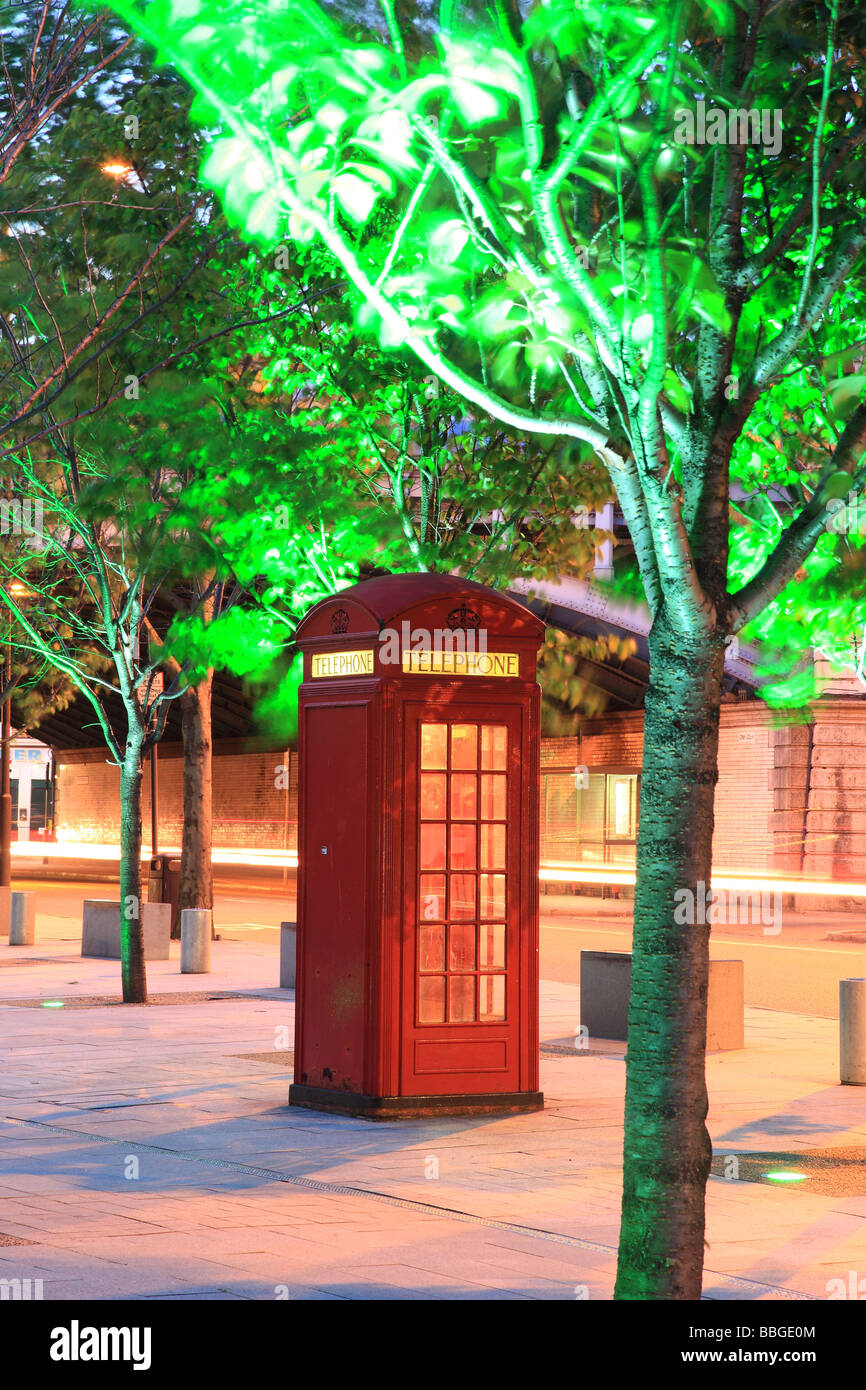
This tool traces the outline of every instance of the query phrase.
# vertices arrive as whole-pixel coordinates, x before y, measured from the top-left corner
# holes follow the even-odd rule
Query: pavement
[[[261,933],[214,943],[211,974],[181,976],[177,943],[170,960],[148,964],[151,1006],[92,1005],[93,998],[119,998],[118,963],[83,959],[67,920],[39,923],[35,947],[0,946],[0,1280],[31,1280],[32,1297],[123,1300],[376,1299],[604,1300],[612,1298],[618,1232],[625,1047],[610,1041],[575,1047],[580,991],[572,982],[541,984],[541,1079],[546,1109],[531,1115],[376,1123],[288,1108],[294,993],[277,989],[278,951]],[[707,1065],[716,1175],[709,1179],[705,1299],[766,1301],[827,1299],[832,1290],[866,1288],[866,1088],[838,1085],[838,1024],[830,1018],[747,1007],[745,1050],[710,1054]],[[764,1172],[798,1167],[803,1181],[775,1184]]]

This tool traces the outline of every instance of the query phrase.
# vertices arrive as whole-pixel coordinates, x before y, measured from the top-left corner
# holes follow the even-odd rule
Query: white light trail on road
[[[765,892],[772,891],[789,894],[836,897],[866,897],[866,883],[799,879],[768,876],[757,878],[722,873],[712,875],[710,886],[715,889]],[[13,859],[72,859],[99,862],[120,862],[119,846],[70,841],[54,842],[27,841],[13,843],[11,847]],[[636,878],[635,870],[606,867],[594,867],[562,861],[548,861],[541,864],[539,881],[634,887]],[[298,852],[262,849],[251,850],[241,847],[226,847],[212,850],[213,864],[244,867],[298,868]],[[160,850],[160,854],[173,858],[180,858],[180,846],[170,846]],[[142,861],[149,861],[152,856],[149,847],[143,847]]]
[[[28,841],[12,843],[11,850],[13,858],[29,858],[80,859],[103,862],[120,862],[120,846],[71,841],[51,842]],[[297,852],[261,849],[252,851],[242,848],[217,848],[212,851],[212,863],[239,866],[298,868]],[[181,852],[180,846],[170,846],[160,849],[159,855],[179,859]],[[152,856],[150,847],[144,846],[141,853],[142,862],[149,862]]]
[[[714,889],[740,889],[752,892],[776,892],[815,896],[866,897],[866,883],[825,881],[775,877],[752,878],[726,874],[713,874],[709,885]],[[572,882],[616,886],[634,886],[636,881],[635,870],[596,868],[557,861],[542,864],[539,874],[540,881],[568,883]]]

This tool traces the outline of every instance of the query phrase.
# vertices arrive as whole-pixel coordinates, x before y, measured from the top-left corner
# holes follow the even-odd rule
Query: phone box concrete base
[[[116,959],[120,959],[120,933],[121,923],[119,900],[85,900],[83,906],[82,956]],[[141,905],[145,960],[166,960],[170,955],[171,903],[146,903]]]
[[[631,952],[598,952],[581,950],[580,1005],[581,1026],[586,1028],[590,1037],[627,1041],[627,1020],[632,962]],[[710,960],[708,1003],[707,1050],[737,1050],[744,1048],[744,964],[737,960]]]

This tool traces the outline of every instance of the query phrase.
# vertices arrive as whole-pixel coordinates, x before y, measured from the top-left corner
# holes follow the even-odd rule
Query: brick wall
[[[772,712],[756,701],[722,705],[719,733],[719,777],[716,790],[713,849],[713,867],[720,872],[753,874],[773,869],[777,831],[773,793],[770,774],[774,764],[775,748],[771,726]]]
[[[583,722],[579,736],[568,738],[541,738],[541,768],[571,768],[583,764],[591,770],[640,770],[643,747],[643,713],[626,711]]]
[[[216,748],[213,766],[214,847],[219,848],[241,845],[251,848],[297,849],[297,753],[290,754],[288,779],[277,770],[287,764],[285,751],[224,752]],[[104,756],[75,751],[57,753],[56,825],[59,837],[94,843],[117,843],[119,836],[119,768],[106,763]],[[182,831],[182,758],[160,751],[158,771],[159,836],[161,846],[180,846]],[[143,784],[143,826],[145,842],[149,842],[151,821],[150,772],[146,766]]]
[[[757,702],[723,705],[720,722],[720,763],[715,812],[714,863],[718,869],[733,872],[761,872],[775,867],[776,842],[783,824],[777,820],[771,776],[776,754],[772,712]],[[643,713],[623,712],[584,722],[580,738],[542,740],[542,768],[585,766],[591,771],[640,771],[643,749]]]
[[[771,872],[842,881],[866,881],[866,703],[830,696],[815,707],[813,723],[794,722],[778,725],[778,716],[757,700],[722,706],[720,724],[720,765],[716,801],[714,861],[717,870],[744,873]],[[278,750],[217,748],[214,760],[214,842],[217,847],[245,846],[277,849],[297,847],[297,753],[290,756],[289,789],[275,785],[286,754]],[[57,753],[57,827],[61,837],[99,843],[117,843],[119,832],[119,772],[95,751]],[[643,738],[641,713],[625,712],[585,722],[579,738],[542,739],[541,768],[571,768],[583,764],[593,771],[640,771]],[[179,845],[181,837],[182,760],[166,750],[159,758],[160,839],[163,845]],[[850,905],[854,900],[801,898],[797,906],[816,911]],[[145,770],[142,820],[147,841],[150,827],[150,778]]]
[[[860,701],[838,699],[817,705],[812,735],[807,800],[805,848],[802,870],[806,876],[835,881],[866,882],[866,709]],[[837,898],[803,900],[816,910],[865,907],[866,899]]]

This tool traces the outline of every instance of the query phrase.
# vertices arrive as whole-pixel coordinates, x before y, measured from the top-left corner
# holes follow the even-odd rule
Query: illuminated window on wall
[[[635,839],[637,826],[637,775],[608,775],[607,833],[609,837],[628,839]]]

